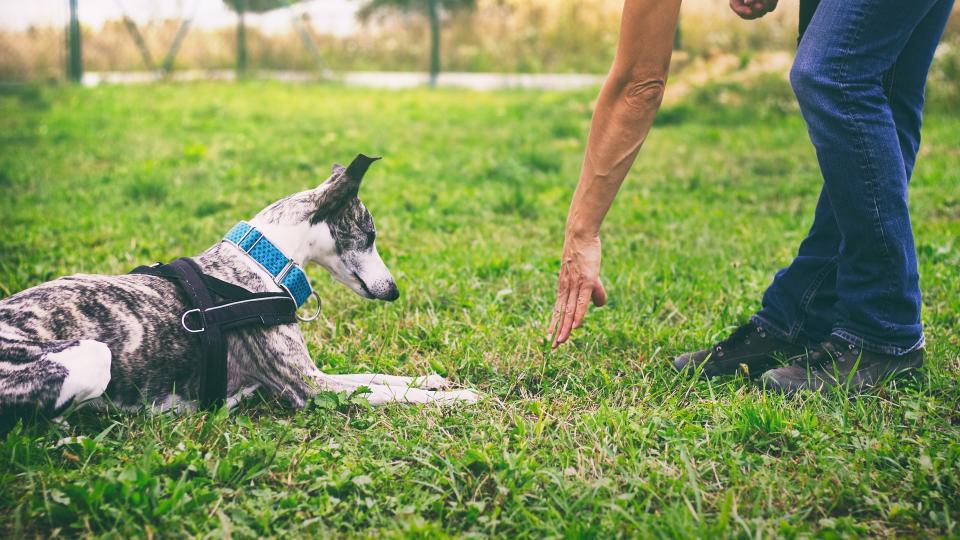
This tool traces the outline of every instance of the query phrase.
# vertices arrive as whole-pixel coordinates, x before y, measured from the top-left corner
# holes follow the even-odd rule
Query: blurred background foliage
[[[441,71],[528,73],[605,73],[612,59],[618,34],[621,0],[480,0],[465,2],[441,0]],[[797,5],[784,2],[775,12],[758,21],[742,21],[731,13],[725,2],[712,0],[685,0],[681,14],[681,31],[672,69],[671,95],[684,97],[700,83],[722,81],[720,85],[692,97],[702,102],[747,99],[743,94],[759,78],[759,88],[753,88],[772,112],[792,101],[785,75],[796,44]],[[360,21],[355,32],[345,36],[319,32],[321,25],[301,17],[324,67],[334,71],[427,71],[430,66],[430,22],[423,9],[415,9],[418,0],[358,1]],[[32,27],[20,31],[0,30],[0,81],[49,81],[63,79],[64,51],[64,28]],[[257,26],[255,17],[249,17],[246,32],[249,70],[315,71],[319,64],[292,23],[286,32],[265,32]],[[95,27],[83,26],[83,62],[86,71],[143,71],[143,62],[121,19]],[[177,70],[233,69],[236,62],[236,27],[190,29],[174,62]],[[929,96],[935,107],[960,110],[960,17],[952,18],[931,75]],[[174,38],[182,20],[154,19],[139,28],[149,48],[162,52]],[[246,0],[249,10],[256,11],[295,4],[284,0]]]

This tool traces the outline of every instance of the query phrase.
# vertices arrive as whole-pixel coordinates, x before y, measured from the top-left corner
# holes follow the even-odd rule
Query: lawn
[[[0,297],[62,275],[82,272],[123,273],[137,265],[201,252],[233,225],[279,197],[319,184],[333,162],[345,163],[359,152],[383,155],[365,179],[361,197],[376,219],[380,252],[398,280],[402,298],[393,304],[366,302],[335,283],[318,267],[308,271],[326,306],[320,321],[301,325],[316,363],[326,372],[441,373],[486,395],[478,406],[369,408],[360,401],[326,397],[302,412],[257,398],[230,412],[151,416],[77,411],[64,424],[32,424],[0,437],[0,536],[216,537],[309,536],[409,537],[488,536],[510,537],[960,535],[960,152],[960,116],[929,114],[911,196],[924,292],[929,364],[917,381],[893,383],[860,398],[808,395],[790,399],[765,394],[744,377],[692,382],[675,376],[667,362],[677,352],[706,345],[749,317],[775,270],[787,263],[809,225],[820,182],[814,156],[798,115],[787,107],[725,109],[694,103],[663,112],[605,225],[603,277],[612,301],[592,314],[569,346],[551,354],[542,339],[553,297],[566,208],[578,173],[593,93],[389,91],[252,83],[26,89],[0,97]]]

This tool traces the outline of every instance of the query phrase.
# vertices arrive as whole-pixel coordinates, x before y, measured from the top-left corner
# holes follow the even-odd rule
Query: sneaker
[[[884,354],[865,350],[833,335],[807,356],[799,358],[791,365],[771,370],[763,374],[761,381],[765,388],[791,395],[802,389],[823,392],[839,386],[844,386],[849,393],[860,393],[874,387],[884,380],[915,371],[923,365],[924,350],[920,349],[901,356]]]
[[[743,364],[746,368],[748,375],[755,376],[779,364],[778,359],[789,359],[806,354],[806,348],[778,338],[770,334],[762,327],[751,321],[737,328],[730,336],[708,349],[679,355],[673,362],[675,370],[692,375],[702,366],[701,375],[708,377],[735,374]]]

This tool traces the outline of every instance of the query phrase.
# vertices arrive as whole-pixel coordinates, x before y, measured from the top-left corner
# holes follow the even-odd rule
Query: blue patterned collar
[[[249,256],[273,277],[276,284],[288,292],[295,302],[299,309],[314,293],[306,275],[301,267],[288,257],[259,230],[245,222],[239,222],[225,236],[223,240],[235,245]]]

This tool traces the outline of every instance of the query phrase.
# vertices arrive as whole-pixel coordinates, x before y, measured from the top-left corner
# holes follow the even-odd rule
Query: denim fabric
[[[790,266],[779,271],[765,293],[761,310],[753,319],[784,339],[823,341],[830,333],[875,352],[902,355],[922,347],[925,341],[920,317],[921,295],[907,189],[919,146],[925,83],[932,58],[952,8],[953,0],[821,0],[801,39],[790,79],[816,152],[824,181],[811,229]]]

